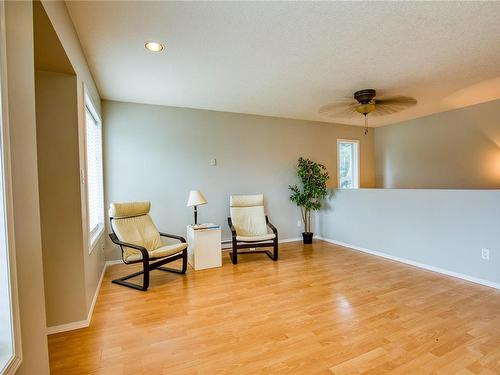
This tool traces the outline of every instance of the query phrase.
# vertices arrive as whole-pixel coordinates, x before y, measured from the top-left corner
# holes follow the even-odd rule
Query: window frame
[[[8,103],[7,74],[5,15],[5,7],[4,2],[0,2],[0,94],[1,106],[0,114],[1,118],[0,125],[1,158],[0,169],[1,176],[3,180],[3,193],[0,197],[3,201],[4,208],[5,236],[7,259],[11,320],[12,355],[3,368],[0,368],[0,373],[4,375],[15,374],[22,362],[22,349],[20,319],[17,281],[13,208],[10,152],[9,122]]]
[[[98,113],[90,95],[85,85],[83,85],[84,96],[83,115],[83,133],[84,143],[83,147],[84,157],[84,163],[82,173],[82,178],[84,182],[85,189],[86,221],[85,229],[86,229],[88,248],[88,253],[91,254],[96,247],[105,230],[104,197],[103,157],[102,142],[102,121],[100,116]],[[89,202],[88,173],[87,134],[87,113],[90,113],[94,121],[100,126],[101,134],[101,169],[102,197],[101,223],[93,233],[90,227]]]
[[[337,139],[337,181],[337,185],[338,189],[347,190],[356,189],[360,189],[360,143],[359,139]],[[354,161],[355,166],[355,170],[353,172],[353,183],[354,187],[350,188],[341,188],[340,163],[340,143],[349,143],[353,144],[355,153]]]

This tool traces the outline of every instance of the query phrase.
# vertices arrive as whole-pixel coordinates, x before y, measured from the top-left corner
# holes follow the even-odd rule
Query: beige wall
[[[498,116],[500,109],[500,100],[489,102],[383,127],[375,129],[375,147],[377,178],[377,187],[384,188],[478,189],[500,189],[500,120]]]
[[[99,114],[101,110],[100,96],[79,41],[76,31],[66,7],[65,1],[59,0],[55,1],[51,0],[42,0],[43,7],[64,49],[66,54],[70,61],[75,72],[76,72],[80,90],[83,83],[87,86],[87,90],[93,101]],[[79,95],[83,94],[79,90]]]
[[[250,115],[149,105],[103,101],[104,127],[105,179],[106,203],[117,201],[152,200],[152,216],[159,227],[168,232],[185,234],[187,225],[193,221],[192,208],[187,208],[186,203],[189,191],[193,189],[201,189],[209,201],[208,205],[199,207],[200,221],[220,223],[224,229],[223,239],[229,239],[227,228],[229,194],[265,193],[268,214],[278,229],[281,239],[299,237],[303,227],[296,226],[300,216],[299,209],[289,201],[288,185],[298,182],[295,172],[298,156],[304,156],[325,164],[333,179],[336,175],[336,138],[360,139],[361,143],[361,183],[365,188],[374,186],[373,153],[373,134],[363,135],[363,128],[357,127]],[[120,256],[117,250],[109,244],[107,258],[116,260]],[[217,158],[217,166],[209,166],[211,158]]]
[[[77,96],[76,75],[41,71],[37,70],[35,74],[36,90],[36,113],[39,189],[46,306],[47,326],[54,326],[86,319],[87,311],[85,288],[84,261],[81,204],[80,195],[79,154]]]
[[[7,68],[8,76],[8,91],[12,177],[15,241],[21,329],[22,333],[22,351],[23,361],[17,374],[40,375],[49,373],[46,331],[44,294],[38,189],[36,141],[34,70],[33,39],[33,22],[32,3],[8,1],[6,5]]]
[[[64,1],[41,1],[42,5],[69,60],[76,75],[78,122],[78,127],[80,143],[79,160],[79,169],[83,171],[85,167],[84,134],[84,86],[92,100],[98,113],[100,114],[100,99],[98,91],[92,76]],[[102,250],[104,243],[104,238],[101,238],[93,251],[89,254],[89,250],[87,234],[86,203],[86,194],[85,187],[82,183],[80,191],[81,193],[81,212],[83,216],[82,224],[83,242],[82,252],[85,280],[85,290],[86,308],[87,314],[91,308],[92,303],[104,266],[104,254]]]

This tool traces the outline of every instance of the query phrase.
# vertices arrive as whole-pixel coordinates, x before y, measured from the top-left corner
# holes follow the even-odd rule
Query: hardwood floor
[[[140,292],[110,283],[110,279],[133,271],[134,266],[116,265],[107,269],[90,328],[48,336],[52,374],[330,374],[500,374],[500,291],[322,242],[306,246],[299,243],[280,244],[280,260],[275,264],[265,254],[241,256],[239,265],[233,266],[225,253],[222,268],[199,271],[189,270],[185,277],[154,270],[149,292]]]

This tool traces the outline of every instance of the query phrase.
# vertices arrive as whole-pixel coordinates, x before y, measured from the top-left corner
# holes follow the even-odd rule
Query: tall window
[[[88,96],[86,96],[85,103],[86,148],[87,203],[87,210],[90,252],[93,248],[95,243],[104,229],[104,213],[103,190],[102,153],[102,129],[101,122],[93,105]]]
[[[355,140],[341,140],[337,140],[338,168],[338,187],[342,189],[354,189],[359,188],[359,141]]]

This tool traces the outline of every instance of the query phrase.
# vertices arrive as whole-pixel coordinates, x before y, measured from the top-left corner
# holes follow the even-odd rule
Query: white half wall
[[[325,208],[320,214],[319,226],[320,236],[331,241],[386,257],[489,285],[496,286],[500,285],[500,190],[409,190],[387,189],[362,189],[358,190],[335,190],[332,198],[328,200]],[[490,249],[490,261],[481,258],[481,248]]]

